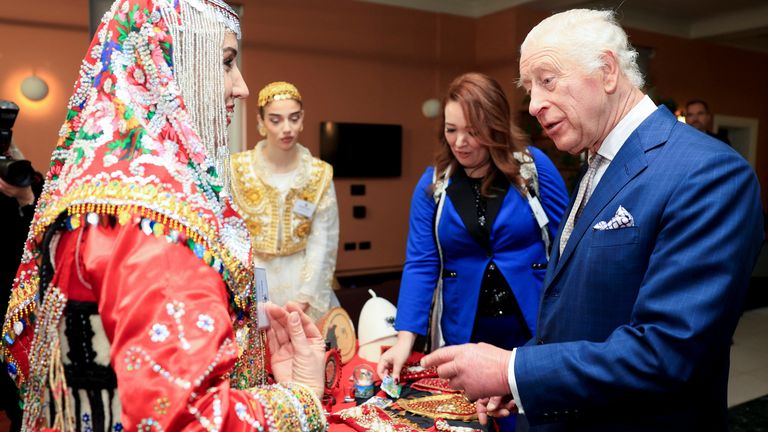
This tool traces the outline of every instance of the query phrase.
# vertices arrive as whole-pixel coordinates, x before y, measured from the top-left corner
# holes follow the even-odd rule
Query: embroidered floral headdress
[[[33,328],[48,282],[42,273],[46,233],[62,228],[75,229],[83,223],[97,223],[107,217],[119,224],[136,224],[147,233],[188,246],[199,258],[219,272],[231,292],[236,311],[245,309],[251,295],[252,274],[248,230],[223,193],[226,183],[216,165],[227,166],[226,114],[223,97],[224,77],[221,46],[226,31],[240,35],[237,15],[221,0],[118,0],[105,15],[82,64],[74,90],[29,234],[3,328],[3,350],[10,373],[22,385],[28,368]]]

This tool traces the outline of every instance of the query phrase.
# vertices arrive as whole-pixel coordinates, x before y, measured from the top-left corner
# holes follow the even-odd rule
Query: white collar
[[[612,161],[625,142],[636,128],[658,108],[646,94],[619,122],[611,131],[604,140],[597,153],[609,161]]]

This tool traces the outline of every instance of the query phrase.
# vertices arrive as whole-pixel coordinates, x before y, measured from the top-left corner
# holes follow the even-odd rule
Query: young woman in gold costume
[[[312,156],[308,149],[298,143],[298,137],[303,128],[304,111],[301,95],[295,86],[286,82],[272,82],[259,91],[259,133],[267,138],[258,143],[254,149],[232,156],[232,188],[234,198],[251,234],[255,265],[267,269],[270,299],[280,306],[291,300],[299,303],[310,317],[317,319],[339,303],[332,289],[339,235],[338,210],[330,165]]]

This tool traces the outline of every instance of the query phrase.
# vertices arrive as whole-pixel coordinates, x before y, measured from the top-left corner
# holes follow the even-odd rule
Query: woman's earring
[[[258,127],[258,131],[260,135],[265,136],[266,136],[267,132],[265,126],[261,124]]]

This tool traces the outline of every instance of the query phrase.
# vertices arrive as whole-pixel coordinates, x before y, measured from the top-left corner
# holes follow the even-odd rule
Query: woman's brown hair
[[[438,179],[449,165],[452,174],[462,167],[451,151],[450,145],[445,137],[445,107],[448,102],[457,102],[461,107],[468,125],[476,131],[478,142],[489,150],[490,157],[490,166],[481,183],[481,194],[486,197],[492,196],[491,186],[498,175],[503,175],[520,191],[525,185],[521,176],[519,164],[512,154],[518,151],[525,152],[528,138],[519,128],[512,124],[510,108],[507,98],[499,83],[489,76],[479,73],[466,73],[456,78],[450,85],[442,102],[441,121],[441,128],[439,132],[439,149],[435,158],[435,165]]]

